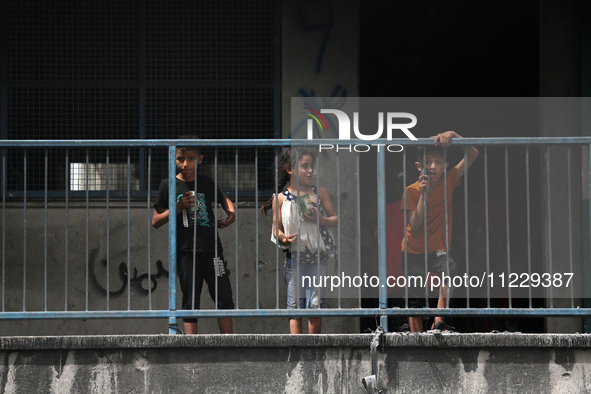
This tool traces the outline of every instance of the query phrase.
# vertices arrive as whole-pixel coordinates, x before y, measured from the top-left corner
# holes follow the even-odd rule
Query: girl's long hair
[[[288,168],[296,168],[301,157],[308,155],[312,157],[315,162],[316,154],[312,148],[295,148],[292,154],[292,147],[282,148],[279,158],[277,171],[278,173],[278,180],[277,189],[280,194],[289,182],[291,176],[287,173]],[[267,216],[267,211],[272,208],[273,200],[275,196],[273,196],[261,207],[261,211]]]

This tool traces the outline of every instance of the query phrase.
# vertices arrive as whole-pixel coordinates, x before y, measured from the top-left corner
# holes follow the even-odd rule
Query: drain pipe
[[[383,392],[377,388],[377,375],[378,371],[377,364],[377,348],[380,342],[380,339],[384,332],[382,327],[377,327],[376,331],[374,332],[374,336],[370,345],[371,374],[372,375],[367,376],[362,379],[362,383],[367,393],[374,394]]]

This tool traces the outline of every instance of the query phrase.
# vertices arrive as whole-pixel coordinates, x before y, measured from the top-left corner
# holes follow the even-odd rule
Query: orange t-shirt
[[[445,186],[442,176],[442,180],[437,187],[428,194],[427,199],[427,252],[446,251],[445,222]],[[448,241],[451,245],[452,221],[452,199],[454,188],[460,185],[460,181],[457,170],[455,167],[447,172]],[[409,222],[406,231],[407,237],[408,253],[413,254],[420,254],[424,253],[425,245],[424,237],[426,229],[422,228],[413,232]],[[404,198],[406,197],[406,207],[407,211],[415,210],[421,193],[417,181],[406,188],[406,196],[404,194],[399,209],[404,210]],[[403,252],[405,250],[403,238],[401,247]]]

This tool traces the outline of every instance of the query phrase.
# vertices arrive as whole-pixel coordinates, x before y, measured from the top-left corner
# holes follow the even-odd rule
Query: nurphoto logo
[[[413,127],[417,124],[417,119],[415,115],[405,112],[378,112],[378,130],[373,134],[365,134],[360,131],[359,126],[359,112],[353,112],[353,132],[356,138],[366,141],[373,141],[382,138],[384,130],[384,123],[386,123],[386,139],[391,141],[395,131],[402,131],[406,137],[412,140],[418,140],[409,129]],[[335,109],[321,109],[318,111],[308,107],[303,108],[310,112],[303,112],[311,118],[307,120],[307,139],[310,140],[314,139],[314,124],[315,122],[320,132],[328,131],[328,125],[322,114],[331,114],[336,116],[338,123],[338,140],[351,140],[351,121],[348,115],[343,111]],[[383,147],[389,152],[403,152],[403,146],[399,144],[387,144],[376,143],[372,144],[357,144],[345,145],[323,144],[319,144],[319,151],[326,150],[336,149],[337,152],[341,150],[359,152],[369,152],[374,146],[379,153],[381,147]],[[410,122],[400,123],[400,119],[410,120]]]

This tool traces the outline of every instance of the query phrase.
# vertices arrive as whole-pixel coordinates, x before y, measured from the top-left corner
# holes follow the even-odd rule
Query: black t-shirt
[[[195,198],[195,206],[177,213],[177,252],[193,251],[194,231],[196,229],[197,234],[195,246],[195,251],[213,250],[215,243],[215,217],[212,207],[215,201],[215,184],[212,178],[202,175],[197,175],[197,188]],[[169,209],[168,202],[168,178],[161,181],[157,194],[154,206],[166,209]],[[195,191],[195,182],[184,182],[175,177],[177,200],[187,191]],[[217,202],[219,203],[226,197],[218,186],[217,191]],[[223,250],[218,236],[218,251]]]

